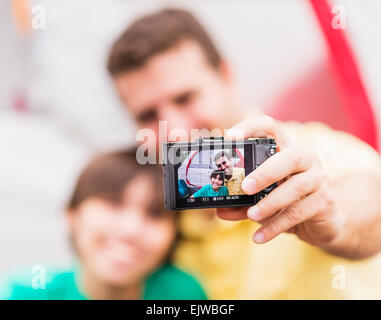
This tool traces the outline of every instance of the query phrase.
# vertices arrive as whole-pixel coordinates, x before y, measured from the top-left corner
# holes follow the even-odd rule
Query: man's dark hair
[[[222,152],[217,153],[214,158],[214,162],[218,162],[216,161],[218,160],[222,157],[224,156],[228,158],[229,161],[231,161],[231,157],[228,152],[224,151],[220,151]]]
[[[150,58],[156,55],[174,47],[184,40],[192,40],[199,44],[204,53],[209,64],[219,70],[221,60],[220,55],[211,39],[205,30],[192,14],[184,10],[167,8],[152,14],[144,16],[136,21],[123,32],[113,45],[109,54],[107,66],[109,73],[113,76],[142,67]]]

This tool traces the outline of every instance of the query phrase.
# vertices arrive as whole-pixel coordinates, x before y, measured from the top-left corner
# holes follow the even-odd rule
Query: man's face
[[[216,161],[216,165],[218,169],[219,170],[223,170],[225,173],[225,175],[232,175],[233,169],[232,163],[231,162],[226,156],[222,156]]]
[[[140,128],[148,128],[154,131],[158,140],[159,120],[167,120],[168,132],[173,129],[184,129],[188,136],[179,138],[178,140],[191,139],[191,129],[228,129],[237,122],[241,120],[240,110],[234,107],[234,92],[230,74],[225,64],[221,63],[221,70],[214,69],[207,61],[204,53],[198,44],[190,40],[182,42],[177,46],[153,57],[141,68],[116,76],[114,80],[118,93],[136,120]],[[167,140],[175,140],[169,136]]]

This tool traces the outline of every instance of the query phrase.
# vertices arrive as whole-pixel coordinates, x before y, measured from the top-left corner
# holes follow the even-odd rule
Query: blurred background
[[[170,6],[190,9],[208,29],[234,70],[246,109],[257,105],[280,120],[322,121],[337,129],[349,131],[367,142],[377,149],[380,132],[377,124],[381,119],[381,3],[377,0],[347,0],[337,1],[315,0],[240,0],[236,1],[196,0],[191,1],[93,0],[0,0],[0,236],[1,250],[0,273],[15,267],[42,264],[69,264],[71,255],[67,240],[63,218],[64,206],[80,169],[94,153],[131,145],[135,142],[135,126],[116,95],[106,71],[106,58],[110,45],[126,26],[139,16],[160,8]],[[332,27],[333,15],[340,13],[337,28]]]

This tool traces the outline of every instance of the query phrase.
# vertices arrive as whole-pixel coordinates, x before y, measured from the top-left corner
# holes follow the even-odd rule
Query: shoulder
[[[5,300],[37,300],[60,299],[64,299],[63,293],[65,292],[69,286],[75,286],[74,275],[74,270],[63,270],[47,268],[41,266],[37,266],[30,269],[22,269],[9,273],[5,278],[1,280],[0,291],[0,299]]]
[[[206,185],[202,187],[197,191],[192,195],[194,196],[200,196],[204,194],[207,190],[207,185]]]
[[[208,184],[204,186],[200,189],[200,193],[202,194],[210,192],[211,188],[211,186],[212,185]]]
[[[245,176],[245,170],[244,168],[234,167],[233,168],[233,175],[237,177],[244,176]]]
[[[280,124],[285,133],[291,137],[298,145],[315,153],[318,155],[324,167],[331,178],[337,178],[351,172],[357,171],[362,172],[365,170],[372,172],[377,172],[381,170],[381,163],[379,155],[373,148],[358,138],[346,132],[334,130],[325,124],[317,122],[302,123],[294,122],[285,122]]]
[[[207,298],[205,293],[198,281],[193,276],[170,264],[166,264],[150,276],[147,282],[145,295],[145,299],[149,300],[154,299],[161,299],[166,300],[170,299],[179,300],[187,299],[194,300],[204,300]]]

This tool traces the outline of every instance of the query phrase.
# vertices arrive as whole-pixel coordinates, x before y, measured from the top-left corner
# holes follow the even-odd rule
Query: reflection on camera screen
[[[184,158],[177,171],[178,183],[178,196],[182,199],[186,199],[189,204],[198,201],[207,202],[212,201],[231,200],[238,199],[240,195],[245,195],[240,186],[245,176],[244,147],[241,148],[217,150],[194,150],[182,153]]]

